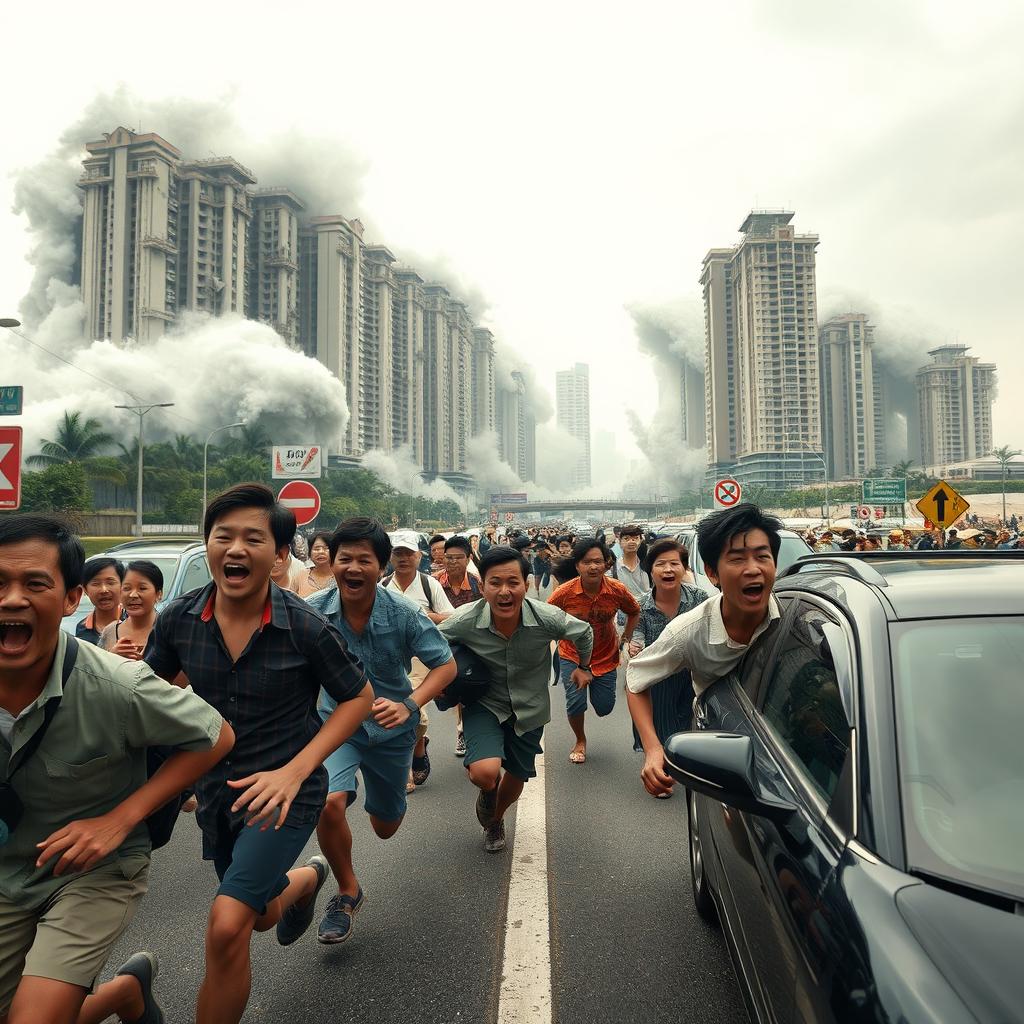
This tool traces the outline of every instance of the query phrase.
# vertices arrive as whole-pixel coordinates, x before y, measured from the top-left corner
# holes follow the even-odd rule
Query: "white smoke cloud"
[[[641,350],[661,361],[671,362],[681,360],[702,371],[704,367],[705,337],[702,300],[698,298],[686,298],[657,303],[634,302],[626,307],[634,322],[634,330]]]
[[[565,494],[566,490],[565,482],[570,469],[584,452],[583,442],[573,437],[564,429],[549,421],[537,426],[536,465],[537,484],[544,490],[553,494]]]
[[[689,448],[683,443],[681,425],[677,417],[673,417],[670,409],[660,408],[646,424],[637,414],[628,409],[626,415],[637,444],[647,461],[652,488],[664,494],[677,495],[684,491],[699,487],[706,468],[706,450]]]
[[[435,501],[452,500],[462,508],[463,502],[459,495],[446,483],[439,479],[426,483],[422,478],[420,468],[415,461],[410,446],[404,445],[389,453],[379,449],[369,451],[362,458],[362,467],[372,472],[386,484],[400,492]]]

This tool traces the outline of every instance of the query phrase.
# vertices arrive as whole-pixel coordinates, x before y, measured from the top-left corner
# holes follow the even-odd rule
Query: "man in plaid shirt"
[[[316,896],[330,873],[322,857],[313,857],[305,866],[289,871],[313,832],[327,797],[326,757],[348,740],[369,714],[374,694],[360,664],[349,653],[339,632],[301,599],[270,582],[275,561],[288,558],[296,520],[263,484],[242,484],[212,500],[203,521],[212,583],[170,603],[157,620],[144,660],[168,681],[184,676],[196,692],[217,709],[236,732],[235,750],[197,783],[204,858],[212,860],[221,881],[209,915],[206,939],[206,974],[197,999],[197,1024],[231,1024],[242,1019],[251,986],[250,943],[252,932],[268,930],[284,919],[285,933],[296,939],[313,920]],[[322,725],[315,705],[321,686],[338,705]]]

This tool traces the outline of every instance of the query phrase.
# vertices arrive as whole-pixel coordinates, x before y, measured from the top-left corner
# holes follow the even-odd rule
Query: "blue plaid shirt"
[[[226,781],[285,766],[315,737],[321,723],[315,706],[321,687],[338,703],[357,697],[368,681],[360,662],[350,654],[338,630],[300,598],[271,584],[263,621],[236,662],[232,661],[213,613],[216,587],[213,583],[174,600],[160,613],[150,637],[144,659],[157,674],[170,681],[183,670],[195,692],[212,705],[233,728],[236,742],[231,753],[197,782],[198,821],[207,840],[244,824],[244,812],[230,812],[237,792],[227,787]],[[329,779],[322,765],[305,780],[288,814],[290,824],[315,823],[326,800]]]

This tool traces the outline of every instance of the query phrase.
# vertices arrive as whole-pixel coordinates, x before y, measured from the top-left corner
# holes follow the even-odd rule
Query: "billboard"
[[[327,462],[327,454],[323,446],[311,445],[281,445],[272,447],[272,479],[319,479],[322,475],[322,471]]]

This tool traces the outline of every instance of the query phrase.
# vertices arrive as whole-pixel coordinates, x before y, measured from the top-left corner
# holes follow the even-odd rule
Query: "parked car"
[[[687,524],[676,535],[676,540],[686,545],[689,552],[690,567],[694,575],[694,584],[711,596],[718,594],[718,589],[707,576],[703,561],[700,556],[696,539],[696,524]],[[780,574],[803,556],[812,553],[812,549],[800,535],[790,530],[780,530],[781,540],[777,569]]]
[[[695,731],[673,735],[666,744],[667,768],[687,789],[692,890],[699,913],[721,923],[752,1020],[784,1022],[885,1021],[1001,1024],[1022,1018],[1024,979],[1024,559],[1019,551],[879,552],[864,555],[812,554],[793,565],[775,586],[783,615],[735,672],[711,685],[695,703]]]
[[[151,540],[146,539],[121,543],[92,557],[114,557],[126,564],[133,560],[150,560],[159,567],[164,577],[163,599],[157,606],[158,610],[175,597],[201,587],[210,581],[211,577],[205,553],[205,544],[201,539]],[[93,604],[84,594],[77,610],[62,620],[62,627],[73,635],[77,624],[93,610]]]

